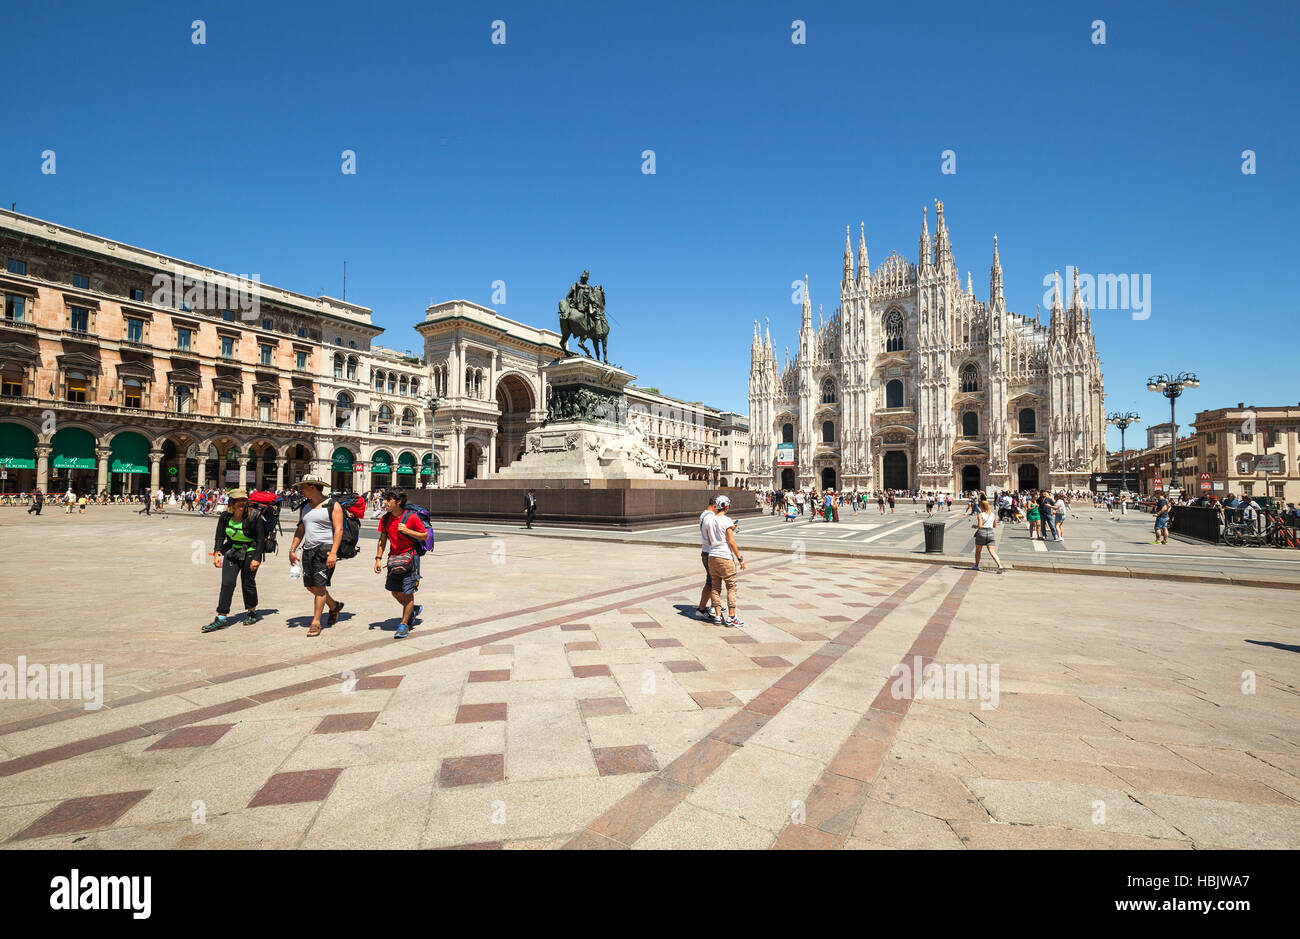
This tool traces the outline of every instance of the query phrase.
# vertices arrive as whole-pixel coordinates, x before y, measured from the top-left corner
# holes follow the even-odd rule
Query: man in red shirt
[[[420,558],[415,549],[416,542],[423,542],[427,536],[427,529],[414,513],[406,514],[406,496],[402,489],[390,488],[382,492],[382,502],[386,511],[379,519],[379,536],[374,568],[375,573],[381,573],[385,544],[390,548],[387,566],[386,588],[403,608],[402,617],[394,639],[406,638],[422,608],[416,605],[414,596],[420,579]]]

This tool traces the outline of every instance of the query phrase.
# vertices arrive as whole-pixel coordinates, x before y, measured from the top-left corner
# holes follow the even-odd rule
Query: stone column
[[[451,456],[452,464],[452,480],[451,485],[463,485],[465,481],[464,463],[465,459],[465,436],[463,427],[457,424],[454,431],[454,440]]]
[[[246,456],[241,456],[238,461],[239,467],[239,488],[247,490],[247,473],[249,461]]]
[[[227,465],[227,459],[224,453],[218,455],[218,488],[224,488],[226,483]]]
[[[37,466],[36,473],[36,488],[43,492],[47,491],[48,483],[49,457],[52,451],[52,445],[36,445],[35,450]]]
[[[200,453],[197,463],[197,488],[201,489],[205,488],[207,484],[206,475],[206,465],[207,463],[206,454]]]
[[[275,461],[276,471],[275,491],[280,492],[284,487],[284,470],[285,466],[283,460],[277,458]]]
[[[109,460],[111,456],[111,448],[103,447],[96,447],[96,454],[98,459],[97,466],[97,475],[96,494],[107,489],[109,476]]]
[[[497,470],[496,450],[497,440],[497,432],[494,430],[490,432],[488,456],[487,457],[487,474],[494,474]]]
[[[153,450],[149,452],[150,466],[150,493],[156,492],[159,486],[160,476],[160,461],[163,455],[162,451]]]

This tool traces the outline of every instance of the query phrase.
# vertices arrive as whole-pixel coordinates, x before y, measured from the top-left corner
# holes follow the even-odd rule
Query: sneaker
[[[697,618],[704,620],[711,620],[714,618],[709,608],[705,607],[706,608],[697,608],[695,611]]]
[[[261,621],[264,618],[255,611],[251,611],[246,614],[244,622],[247,625],[252,625]]]
[[[1154,545],[1161,544],[1161,542],[1157,539],[1150,543]]]
[[[217,615],[212,622],[202,627],[201,632],[206,633],[225,628],[228,624],[227,616]]]
[[[412,625],[414,625],[417,619],[421,617],[423,606],[422,604],[416,604],[413,609],[412,616]]]
[[[721,626],[725,625],[725,621],[723,619],[720,615],[715,615],[711,618],[714,625]]]
[[[744,627],[744,622],[734,615],[727,620],[726,625],[732,627]]]
[[[411,626],[408,624],[400,624],[394,635],[394,639],[402,639],[408,637]]]

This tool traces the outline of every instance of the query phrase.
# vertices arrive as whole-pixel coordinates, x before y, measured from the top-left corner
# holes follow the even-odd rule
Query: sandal
[[[340,600],[332,612],[330,612],[327,621],[327,625],[333,625],[337,623],[339,615],[344,607],[344,603]]]
[[[320,624],[318,623],[312,625],[306,635],[308,638],[320,636],[322,628]]]

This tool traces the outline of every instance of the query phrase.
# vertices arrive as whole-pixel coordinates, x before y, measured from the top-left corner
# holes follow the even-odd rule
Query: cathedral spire
[[[858,281],[865,284],[869,277],[869,264],[868,251],[865,240],[865,223],[860,221],[860,239],[858,251]]]
[[[811,307],[808,280],[808,275],[805,273],[802,309],[802,314],[801,329],[811,329]]]
[[[943,202],[936,200],[935,264],[940,265],[952,259],[950,242],[943,214]]]
[[[972,273],[968,268],[968,274],[966,291],[970,296],[974,297]]]
[[[770,319],[765,318],[765,332],[764,345],[765,353],[775,361],[774,351],[771,340],[770,331]]]
[[[923,268],[929,266],[931,262],[931,245],[927,217],[928,207],[923,205],[923,223],[919,249],[920,255],[918,265]]]
[[[990,308],[995,306],[1001,309],[1005,309],[1005,301],[1003,283],[1003,274],[999,254],[997,237],[995,233],[994,237],[993,258],[990,274]]]
[[[847,285],[853,282],[854,278],[853,265],[853,259],[851,245],[850,226],[846,225],[846,238],[843,259],[843,283]]]

